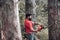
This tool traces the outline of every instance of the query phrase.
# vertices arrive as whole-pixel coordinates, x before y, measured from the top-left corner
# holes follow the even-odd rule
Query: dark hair
[[[26,14],[26,18],[32,15],[33,14]]]

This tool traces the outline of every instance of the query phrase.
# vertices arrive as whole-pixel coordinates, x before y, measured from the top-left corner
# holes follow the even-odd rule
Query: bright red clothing
[[[32,32],[31,27],[33,28],[33,24],[31,20],[30,22],[28,19],[25,19],[25,24],[24,22],[25,26],[26,33],[31,33]]]
[[[32,33],[34,31],[30,29],[33,28],[34,23],[33,22],[28,20],[29,19],[25,19],[24,25],[25,23],[25,29],[26,33]],[[42,28],[43,27],[39,26],[37,31],[41,30]]]

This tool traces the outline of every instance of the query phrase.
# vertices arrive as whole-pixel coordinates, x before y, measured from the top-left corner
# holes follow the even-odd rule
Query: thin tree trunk
[[[1,37],[2,25],[2,7],[0,3],[0,40],[2,40]]]
[[[6,1],[2,0],[3,5],[2,6],[2,10],[1,8],[2,12],[2,40],[22,40],[21,31],[19,20],[18,5],[17,2],[19,1],[17,0],[4,0]]]
[[[60,40],[60,22],[59,18],[60,20],[59,16],[60,16],[58,13],[58,2],[57,4],[58,0],[48,0],[49,5],[48,3],[49,8],[48,21],[48,27],[50,24],[49,31],[49,40]]]

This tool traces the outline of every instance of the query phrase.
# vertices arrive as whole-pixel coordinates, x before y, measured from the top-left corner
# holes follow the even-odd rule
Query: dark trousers
[[[27,34],[26,38],[29,40],[36,40],[36,37],[34,33],[30,33],[32,34]]]

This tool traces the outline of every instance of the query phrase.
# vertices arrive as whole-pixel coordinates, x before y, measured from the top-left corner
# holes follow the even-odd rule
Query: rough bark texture
[[[32,14],[33,18],[31,19],[34,21],[36,21],[36,10],[35,12],[36,7],[35,9],[36,5],[35,0],[25,0],[26,6],[25,4],[26,12],[27,13],[28,13]]]
[[[60,15],[58,13],[58,5],[57,1],[59,0],[48,0],[49,5],[48,3],[49,8],[48,21],[48,26],[51,25],[49,28],[49,40],[60,40],[60,16],[59,18]]]
[[[2,9],[1,11],[2,7],[0,5],[0,40],[1,40],[1,35],[2,23]]]
[[[0,7],[2,11],[2,29],[1,34],[2,32],[1,36],[2,34],[1,38],[2,36],[2,40],[22,40],[21,31],[19,20],[18,7],[17,1],[19,0],[1,0],[0,4],[1,2]]]

